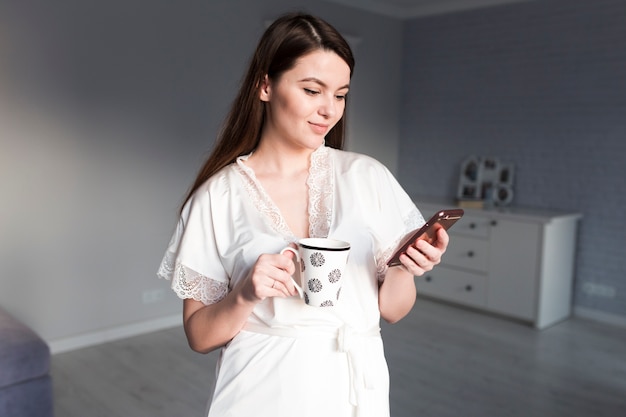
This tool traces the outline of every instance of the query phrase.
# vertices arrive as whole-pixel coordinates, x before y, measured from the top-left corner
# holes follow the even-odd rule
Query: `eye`
[[[336,95],[335,98],[339,101],[344,101],[346,99],[347,95],[343,94],[345,95]]]
[[[316,95],[320,93],[319,91],[314,90],[306,88],[304,88],[305,93],[306,93],[310,95]]]

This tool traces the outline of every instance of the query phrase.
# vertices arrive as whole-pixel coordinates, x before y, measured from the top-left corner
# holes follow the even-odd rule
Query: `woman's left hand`
[[[437,231],[437,239],[431,244],[424,240],[417,239],[413,245],[409,246],[406,252],[400,256],[400,260],[404,268],[414,276],[420,276],[433,269],[434,266],[440,263],[442,256],[446,250],[449,241],[449,237],[445,229],[441,228]]]

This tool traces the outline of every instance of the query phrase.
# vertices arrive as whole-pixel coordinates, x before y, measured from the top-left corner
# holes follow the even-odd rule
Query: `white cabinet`
[[[575,213],[509,207],[505,208],[479,209],[465,208],[465,216],[450,229],[450,243],[440,265],[417,280],[418,294],[480,309],[527,322],[538,328],[544,328],[568,317],[571,313],[573,276],[578,222],[581,216]],[[452,202],[418,198],[413,199],[426,219],[440,209],[455,207]]]

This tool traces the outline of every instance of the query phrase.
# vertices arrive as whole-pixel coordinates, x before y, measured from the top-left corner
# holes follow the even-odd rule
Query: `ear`
[[[265,101],[265,102],[269,101],[270,97],[270,84],[269,79],[267,74],[266,74],[260,84],[259,89],[259,97],[261,101]]]

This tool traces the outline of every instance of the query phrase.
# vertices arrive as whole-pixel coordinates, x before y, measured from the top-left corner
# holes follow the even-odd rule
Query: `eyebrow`
[[[323,87],[328,87],[327,84],[320,80],[314,77],[306,77],[308,78],[301,79],[300,82],[314,82],[322,86]],[[338,88],[338,90],[345,89],[349,89],[349,84],[347,84],[343,86]]]

